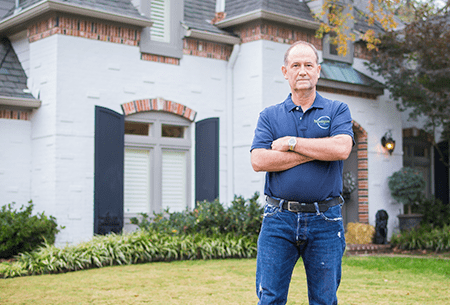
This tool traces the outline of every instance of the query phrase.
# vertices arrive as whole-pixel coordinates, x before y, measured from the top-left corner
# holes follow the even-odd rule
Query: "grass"
[[[255,259],[208,260],[163,262],[134,265],[109,267],[52,275],[33,276],[0,280],[0,304],[184,304],[257,304],[254,286]],[[450,304],[450,260],[430,258],[390,257],[345,257],[343,263],[343,278],[338,294],[339,304]],[[288,304],[307,304],[306,279],[301,261],[295,268],[291,285]]]

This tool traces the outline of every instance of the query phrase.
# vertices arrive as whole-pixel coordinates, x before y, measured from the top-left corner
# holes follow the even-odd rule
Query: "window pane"
[[[428,157],[427,150],[427,148],[425,147],[419,146],[415,146],[414,149],[414,156],[417,157]]]
[[[170,212],[180,212],[186,209],[187,196],[186,191],[186,152],[163,150],[162,153],[162,207],[165,211],[168,207]]]
[[[150,213],[150,150],[125,149],[124,168],[124,213]]]
[[[125,122],[125,134],[138,135],[148,136],[149,134],[149,130],[150,124],[146,123],[130,122]]]
[[[338,55],[337,44],[330,43],[332,39],[336,39],[337,36],[336,33],[332,32],[328,35],[330,35],[329,44],[329,51],[330,55]]]
[[[329,47],[329,51],[331,55],[338,55],[337,45],[330,43]]]
[[[170,125],[162,124],[162,137],[181,138],[185,137],[184,136],[184,127],[182,126]]]

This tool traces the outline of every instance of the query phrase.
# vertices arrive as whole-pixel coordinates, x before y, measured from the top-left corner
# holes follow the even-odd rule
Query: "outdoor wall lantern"
[[[381,139],[382,146],[388,151],[391,156],[394,150],[395,146],[395,142],[392,138],[391,130],[385,133],[385,134]]]

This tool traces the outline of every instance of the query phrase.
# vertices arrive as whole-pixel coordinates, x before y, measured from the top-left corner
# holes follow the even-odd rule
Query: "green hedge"
[[[413,211],[414,213],[423,214],[422,225],[428,225],[434,227],[442,227],[446,225],[450,225],[450,204],[448,203],[446,204],[433,196],[430,198],[422,198],[417,206],[414,206]]]
[[[0,258],[9,258],[22,252],[26,252],[34,250],[45,242],[49,244],[53,244],[55,240],[55,236],[59,231],[56,220],[53,216],[47,216],[43,213],[32,216],[33,205],[31,200],[27,206],[22,205],[18,210],[14,207],[15,203],[9,204],[1,207],[0,212]]]
[[[450,225],[445,225],[442,227],[438,227],[434,228],[429,225],[422,225],[421,227],[408,231],[404,231],[396,235],[392,235],[391,240],[391,245],[398,248],[408,250],[416,250],[423,249],[435,251],[450,251]]]
[[[138,225],[141,229],[150,229],[169,234],[195,234],[199,233],[210,236],[216,234],[223,234],[232,233],[238,236],[251,236],[258,235],[262,221],[263,209],[257,201],[260,193],[256,192],[251,198],[245,199],[241,196],[235,196],[230,206],[226,208],[217,200],[210,202],[206,201],[198,202],[196,208],[192,211],[175,212],[171,213],[168,209],[164,213],[154,214],[153,219],[150,219],[147,214],[143,213],[141,219],[133,218],[131,222]]]
[[[228,258],[249,258],[256,257],[257,245],[257,236],[244,236],[240,237],[233,234],[211,236],[199,235],[171,235],[154,231],[139,230],[128,234],[112,234],[105,236],[96,236],[90,241],[74,246],[68,246],[60,248],[46,244],[34,252],[20,254],[14,262],[0,264],[0,276],[5,278],[18,276],[57,273],[115,265],[123,265],[156,261],[161,261]]]

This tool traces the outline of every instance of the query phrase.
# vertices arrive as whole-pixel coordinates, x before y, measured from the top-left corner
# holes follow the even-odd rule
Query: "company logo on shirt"
[[[314,124],[315,123],[322,129],[328,129],[330,127],[331,119],[329,116],[322,116],[317,119],[314,120]]]

